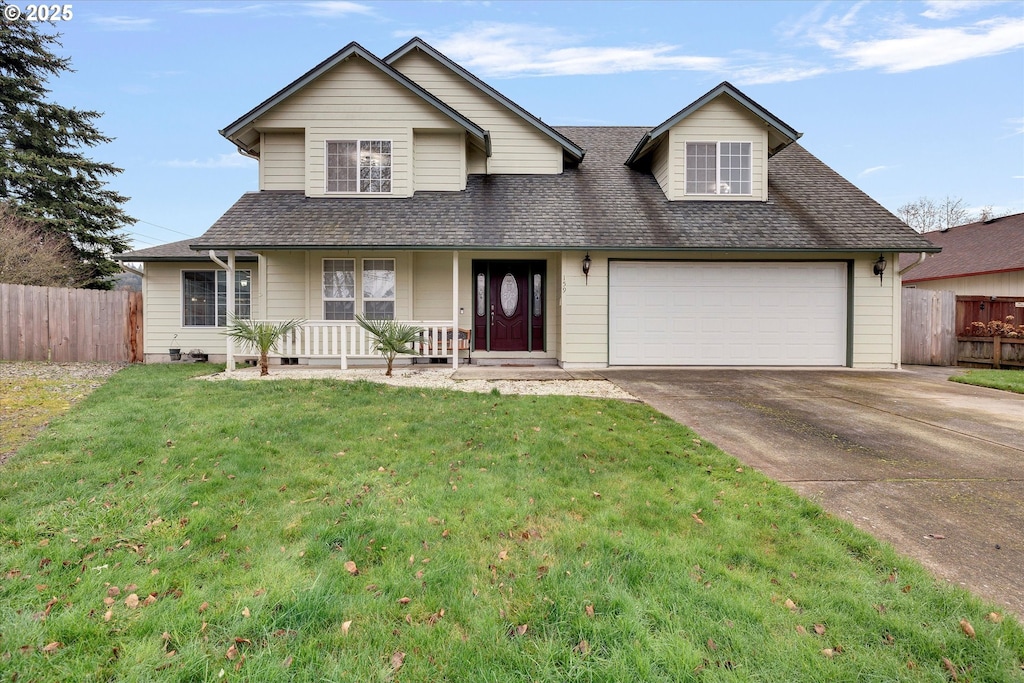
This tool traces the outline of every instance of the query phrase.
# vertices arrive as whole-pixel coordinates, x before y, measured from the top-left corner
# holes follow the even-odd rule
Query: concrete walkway
[[[960,584],[1024,617],[1024,396],[946,381],[957,369],[916,367],[901,371],[683,369],[609,369],[602,375],[672,418],[687,425],[730,454],[912,556],[941,577]]]

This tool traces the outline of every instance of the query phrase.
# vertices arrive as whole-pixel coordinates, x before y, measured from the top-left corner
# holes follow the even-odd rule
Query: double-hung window
[[[363,316],[369,319],[384,320],[393,320],[395,316],[395,307],[396,275],[394,259],[363,259],[362,272]]]
[[[323,286],[324,320],[353,320],[355,311],[355,259],[323,259]]]
[[[326,142],[326,193],[390,193],[392,189],[392,142],[388,140],[344,140]]]
[[[182,271],[182,325],[188,327],[223,327],[227,325],[227,273],[223,270],[204,270],[200,271]],[[251,270],[235,270],[235,317],[249,319],[251,315],[251,291],[252,285]]]
[[[687,142],[686,147],[686,195],[750,195],[752,191],[751,142]]]

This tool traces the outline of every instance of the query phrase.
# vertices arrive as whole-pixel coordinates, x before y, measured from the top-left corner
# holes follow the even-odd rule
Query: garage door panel
[[[613,261],[610,267],[610,311],[609,358],[612,365],[844,365],[846,358],[846,263],[836,262],[647,262]]]

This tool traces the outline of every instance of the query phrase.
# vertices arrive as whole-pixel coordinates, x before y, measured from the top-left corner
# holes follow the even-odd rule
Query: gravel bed
[[[273,369],[269,375],[260,377],[258,368],[242,368],[234,371],[230,377],[223,372],[198,378],[210,381],[241,380],[329,379],[348,381],[364,380],[403,387],[448,389],[469,392],[488,393],[495,389],[504,394],[545,395],[564,395],[627,400],[637,399],[607,380],[485,380],[481,379],[459,380],[452,379],[453,369],[420,369],[394,368],[392,377],[386,377],[384,369],[291,369]]]
[[[123,363],[91,362],[57,363],[22,361],[0,362],[0,381],[28,378],[43,380],[80,379],[92,379],[97,380],[93,389],[101,385],[108,377],[124,367]]]

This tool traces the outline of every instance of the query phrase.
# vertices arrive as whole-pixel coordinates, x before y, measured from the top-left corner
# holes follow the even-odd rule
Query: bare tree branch
[[[17,216],[9,209],[0,204],[0,282],[26,285],[68,287],[79,287],[90,279],[89,269],[77,258],[69,238],[64,235],[44,231]]]

